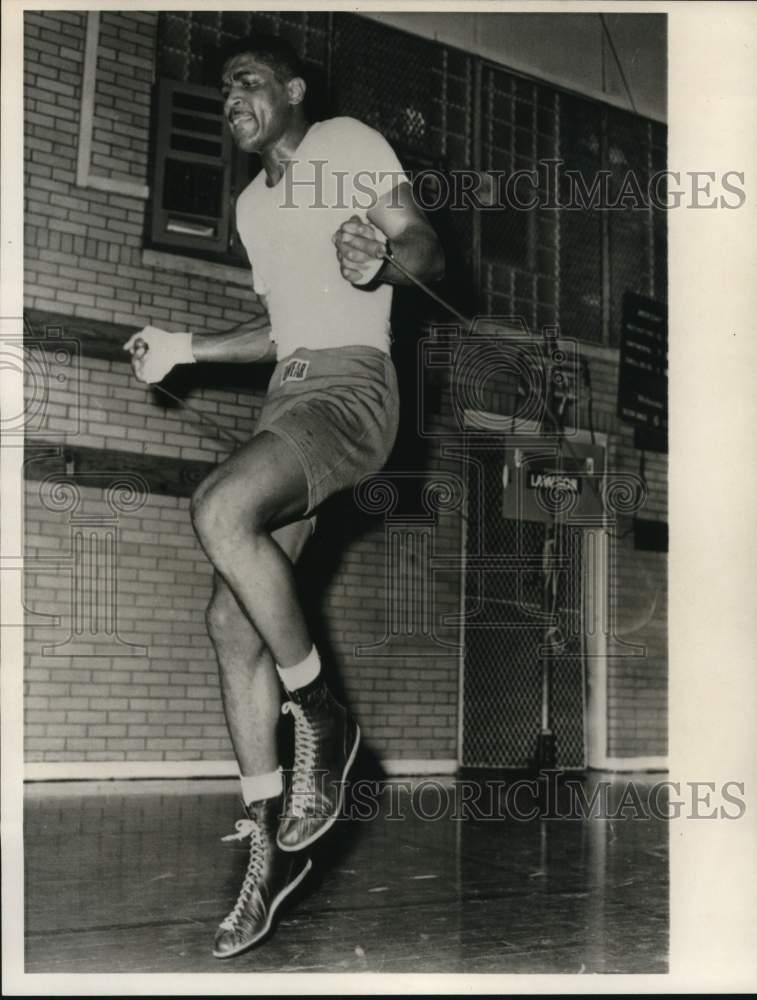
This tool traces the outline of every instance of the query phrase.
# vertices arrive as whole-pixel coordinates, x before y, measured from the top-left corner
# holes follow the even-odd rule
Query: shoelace
[[[251,839],[250,850],[250,856],[245,876],[236,904],[232,910],[220,925],[220,929],[234,931],[255,886],[261,877],[265,855],[265,849],[260,827],[256,821],[248,819],[240,819],[235,824],[236,832],[221,838],[225,841],[244,840],[248,835]]]
[[[285,702],[282,708],[282,714],[293,714],[295,727],[295,753],[289,805],[292,814],[299,818],[306,816],[308,800],[312,805],[314,798],[313,780],[318,741],[317,736],[302,707],[294,702]]]

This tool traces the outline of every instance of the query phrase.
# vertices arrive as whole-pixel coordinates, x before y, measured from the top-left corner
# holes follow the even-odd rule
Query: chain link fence
[[[528,769],[534,767],[542,715],[542,668],[547,661],[551,678],[549,724],[556,737],[557,767],[580,768],[584,765],[584,688],[581,628],[581,532],[564,525],[555,553],[546,556],[547,526],[542,522],[507,520],[502,515],[502,477],[504,440],[499,450],[489,442],[468,449],[468,524],[466,548],[464,691],[462,714],[462,767]],[[555,614],[546,611],[544,598],[545,570],[556,572]]]

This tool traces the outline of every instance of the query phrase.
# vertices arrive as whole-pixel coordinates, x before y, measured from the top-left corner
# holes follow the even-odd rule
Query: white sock
[[[314,645],[307,657],[299,663],[288,667],[281,667],[277,665],[277,670],[280,678],[288,691],[293,691],[306,686],[319,676],[321,668],[321,660]]]
[[[282,772],[280,768],[275,771],[260,775],[249,776],[240,774],[243,800],[246,806],[251,803],[278,796],[283,792],[283,781]]]

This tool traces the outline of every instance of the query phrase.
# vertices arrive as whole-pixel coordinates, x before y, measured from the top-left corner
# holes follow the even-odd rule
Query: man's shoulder
[[[373,137],[379,137],[386,141],[379,131],[366,123],[350,116],[338,116],[318,122],[318,137],[325,140],[338,139],[344,137],[353,140],[358,137],[368,138]]]

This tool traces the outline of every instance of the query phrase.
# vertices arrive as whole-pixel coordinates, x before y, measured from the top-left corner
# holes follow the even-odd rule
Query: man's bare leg
[[[249,776],[274,772],[278,766],[276,731],[281,709],[281,687],[272,655],[223,578],[215,573],[213,595],[207,611],[208,630],[218,660],[225,717],[241,774]],[[297,521],[274,532],[272,537],[292,564],[297,561],[312,532],[310,521]]]
[[[272,536],[272,531],[299,518],[308,506],[308,488],[304,470],[285,442],[269,432],[262,432],[211,473],[193,496],[192,515],[196,533],[209,559],[237,599],[278,664],[283,668],[302,662],[312,650],[312,643],[298,599],[291,561]]]
[[[280,712],[280,682],[270,652],[225,581],[216,572],[213,594],[207,613],[208,630],[218,658],[225,715],[240,770],[247,819],[238,824],[234,838],[249,838],[250,852],[246,873],[236,904],[219,927],[215,938],[214,953],[217,958],[229,958],[254,945],[268,934],[276,908],[307,874],[310,865],[280,851],[276,843],[280,815],[283,810],[283,782],[278,766],[276,731]],[[274,541],[292,564],[298,558],[311,533],[311,522],[297,521],[272,533]]]
[[[263,431],[210,474],[192,499],[193,525],[206,554],[268,648],[291,698],[284,708],[295,717],[295,759],[285,815],[279,827],[277,841],[283,851],[298,851],[310,845],[336,821],[343,804],[344,782],[355,757],[360,737],[359,729],[344,708],[335,701],[321,679],[319,657],[312,643],[297,595],[292,564],[271,535],[275,529],[301,518],[308,505],[308,483],[298,456],[279,436]]]

